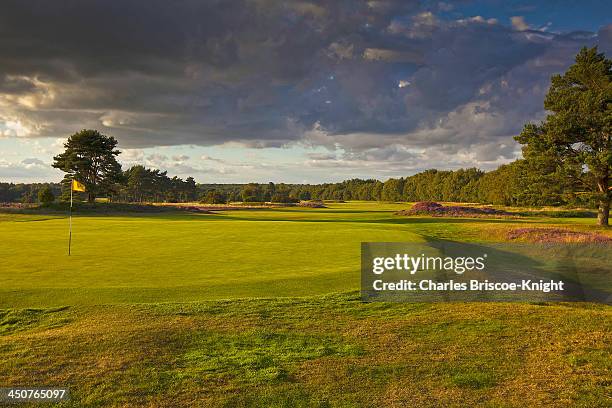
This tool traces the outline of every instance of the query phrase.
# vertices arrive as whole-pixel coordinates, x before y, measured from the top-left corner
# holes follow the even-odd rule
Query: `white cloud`
[[[58,182],[62,177],[63,173],[56,169],[51,168],[50,164],[36,158],[26,158],[19,162],[11,162],[1,159],[0,160],[0,180],[7,182]]]
[[[29,125],[23,122],[19,119],[13,118],[4,118],[0,116],[0,138],[13,137],[26,137],[34,134],[35,132]]]
[[[457,23],[462,24],[471,24],[469,23],[476,24],[485,24],[494,25],[498,23],[498,20],[494,18],[490,18],[486,19],[483,17],[479,15],[471,17],[470,17],[466,19],[461,19],[457,20]]]
[[[523,16],[515,16],[511,17],[511,23],[513,28],[519,31],[524,31],[529,29],[529,25],[526,22]]]
[[[400,88],[404,88],[410,85],[411,84],[410,81],[404,80],[399,80],[398,83],[398,87]]]

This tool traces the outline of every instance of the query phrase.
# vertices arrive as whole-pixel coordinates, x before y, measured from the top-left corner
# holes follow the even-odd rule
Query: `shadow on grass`
[[[306,223],[349,223],[406,225],[415,224],[443,224],[486,223],[503,224],[529,222],[529,220],[513,218],[493,218],[477,217],[473,218],[445,217],[407,217],[393,216],[389,210],[333,210],[307,209],[303,210],[283,209],[254,209],[258,214],[248,213],[252,210],[224,210],[205,212],[192,212],[169,207],[158,211],[125,211],[125,206],[118,207],[110,210],[108,206],[96,208],[74,209],[72,217],[122,217],[174,221],[232,221],[255,222],[283,222]],[[29,222],[68,218],[68,209],[60,210],[53,208],[40,207],[31,209],[10,209],[0,210],[0,214],[15,215],[42,216],[48,217],[23,220],[14,219],[15,222]],[[295,214],[313,215],[312,217],[296,218],[289,216]],[[326,217],[326,215],[347,215],[347,217]],[[367,218],[353,218],[357,215],[371,216]],[[263,211],[269,216],[261,216]]]
[[[427,276],[435,281],[446,282],[453,280],[476,279],[482,283],[485,279],[494,282],[516,282],[520,284],[524,279],[533,282],[556,280],[564,282],[564,289],[559,292],[521,291],[515,292],[505,292],[481,290],[475,293],[461,292],[444,292],[434,293],[434,297],[442,295],[442,300],[452,301],[571,301],[610,303],[611,285],[600,282],[598,278],[602,273],[609,273],[610,269],[602,265],[609,265],[609,256],[603,251],[603,246],[585,244],[485,243],[459,242],[422,235],[425,239],[425,244],[413,244],[434,249],[444,256],[449,256],[458,259],[468,257],[476,258],[484,256],[486,260],[486,268],[480,272],[472,271],[465,275],[457,274],[452,270],[441,270],[431,271],[432,276]],[[403,244],[388,244],[395,247],[391,252],[399,252]]]
[[[224,220],[245,221],[255,221],[259,222],[274,221],[312,223],[354,223],[387,224],[396,224],[400,225],[407,224],[437,224],[441,223],[448,224],[457,223],[455,224],[470,223],[498,223],[502,224],[528,222],[528,220],[514,219],[475,218],[444,218],[440,217],[390,218],[379,218],[365,219],[343,218],[330,218],[326,219],[308,218],[297,219],[291,218],[242,217],[227,215],[220,215],[220,218],[214,219],[220,221]],[[206,220],[211,220],[214,218],[206,218]]]

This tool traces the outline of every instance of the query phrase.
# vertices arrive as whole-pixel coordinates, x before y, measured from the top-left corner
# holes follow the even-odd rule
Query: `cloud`
[[[36,158],[27,158],[19,162],[11,162],[6,160],[0,159],[0,180],[19,180],[23,182],[35,182],[56,181],[61,178],[61,171],[50,168],[50,164]]]
[[[468,18],[462,19],[457,20],[457,23],[462,24],[468,24],[472,23],[481,24],[486,24],[493,25],[498,23],[498,20],[494,18],[490,18],[486,19],[483,17],[479,15],[475,16],[473,16]]]
[[[27,167],[31,167],[46,166],[46,165],[42,160],[34,158],[29,158],[21,161],[21,165],[22,163],[27,169]]]
[[[415,52],[405,51],[401,51],[389,49],[371,48],[366,48],[363,53],[363,57],[365,60],[376,61],[390,62],[397,63],[413,63],[418,64],[422,63],[422,56]]]
[[[605,52],[609,56],[612,51],[612,24],[608,24],[608,25],[601,27],[597,35],[598,41],[601,47],[601,51]]]
[[[511,21],[512,27],[519,31],[524,31],[529,29],[529,25],[526,22],[523,16],[513,16],[512,18],[511,16]]]
[[[58,2],[6,0],[0,18],[0,137],[64,137],[82,128],[96,128],[119,139],[123,163],[147,163],[154,166],[186,165],[190,158],[145,155],[142,149],[155,146],[232,144],[250,148],[320,145],[347,154],[335,156],[339,162],[384,162],[378,158],[388,154],[412,167],[413,160],[427,160],[444,165],[459,157],[471,163],[491,163],[512,158],[517,148],[512,139],[523,123],[543,116],[542,100],[552,74],[567,68],[581,45],[599,44],[603,51],[612,47],[612,27],[603,27],[597,32],[551,33],[546,27],[531,29],[522,16],[513,16],[509,27],[488,16],[461,16],[455,4],[392,0],[340,2],[330,0],[277,2],[242,0],[221,3],[192,0],[173,2],[125,0],[110,7],[107,1]],[[318,165],[335,159],[308,157]]]
[[[118,156],[119,160],[123,161],[132,162],[138,162],[144,160],[145,153],[144,150],[140,149],[123,149],[120,156]]]
[[[226,163],[226,161],[222,159],[216,158],[214,158],[210,156],[206,155],[203,155],[199,158],[204,161],[211,161],[219,163]]]
[[[337,158],[336,154],[330,153],[308,153],[307,156],[309,159],[317,161],[334,160]]]
[[[196,178],[201,179],[206,179],[201,176],[229,175],[237,173],[234,169],[222,168],[205,167],[199,166],[194,166],[187,164],[180,163],[176,163],[167,167],[168,172],[172,174],[184,177],[195,176],[200,176]]]

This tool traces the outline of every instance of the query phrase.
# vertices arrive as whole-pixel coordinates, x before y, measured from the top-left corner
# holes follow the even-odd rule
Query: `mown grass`
[[[304,296],[358,289],[359,250],[361,241],[419,241],[432,238],[471,241],[486,239],[503,240],[507,229],[527,225],[565,225],[584,230],[595,230],[593,220],[581,218],[559,219],[545,218],[497,219],[401,217],[393,215],[406,204],[347,203],[330,205],[326,209],[290,208],[259,210],[222,211],[215,214],[187,214],[181,213],[106,215],[83,215],[74,217],[72,257],[67,256],[67,219],[56,214],[5,214],[0,217],[0,234],[3,238],[0,255],[0,307],[26,307],[171,301],[191,301],[228,298],[286,296]]]
[[[595,227],[592,219],[580,218],[461,219],[393,216],[405,204],[337,203],[326,209],[288,208],[196,214],[183,213],[84,215],[74,217],[74,256],[66,257],[67,220],[55,214],[0,214],[0,233],[5,242],[0,251],[0,386],[70,386],[73,398],[59,407],[193,407],[397,407],[482,406],[489,407],[560,406],[594,407],[607,405],[611,389],[612,314],[609,306],[580,303],[453,303],[423,304],[361,303],[358,297],[360,241],[415,241],[437,238],[464,241],[503,240],[508,229],[527,226],[553,226],[611,234]]]

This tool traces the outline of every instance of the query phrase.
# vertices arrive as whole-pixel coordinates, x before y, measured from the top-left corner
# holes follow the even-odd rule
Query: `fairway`
[[[76,216],[73,221],[73,256],[67,257],[67,219],[63,217],[29,218],[17,215],[0,223],[0,233],[7,240],[0,250],[3,263],[0,267],[0,306],[55,306],[69,304],[91,304],[184,301],[245,297],[300,296],[358,289],[360,241],[410,241],[421,239],[405,225],[392,223],[392,205],[378,209],[369,204],[345,206],[339,210],[321,209],[282,209],[220,212],[216,214],[183,214],[107,216]]]
[[[407,206],[401,204],[353,203],[331,204],[325,209],[285,208],[255,210],[221,211],[211,214],[170,213],[102,216],[84,215],[74,217],[72,257],[67,256],[67,217],[60,215],[3,215],[0,222],[0,234],[5,240],[0,249],[0,307],[21,307],[124,303],[174,302],[249,297],[304,296],[357,290],[359,286],[360,243],[369,241],[410,242],[432,237],[456,240],[479,240],[479,231],[489,231],[503,225],[524,224],[529,220],[413,218],[395,216],[394,212]],[[564,219],[565,223],[587,223],[589,219]],[[560,220],[538,218],[535,222],[555,223]]]

